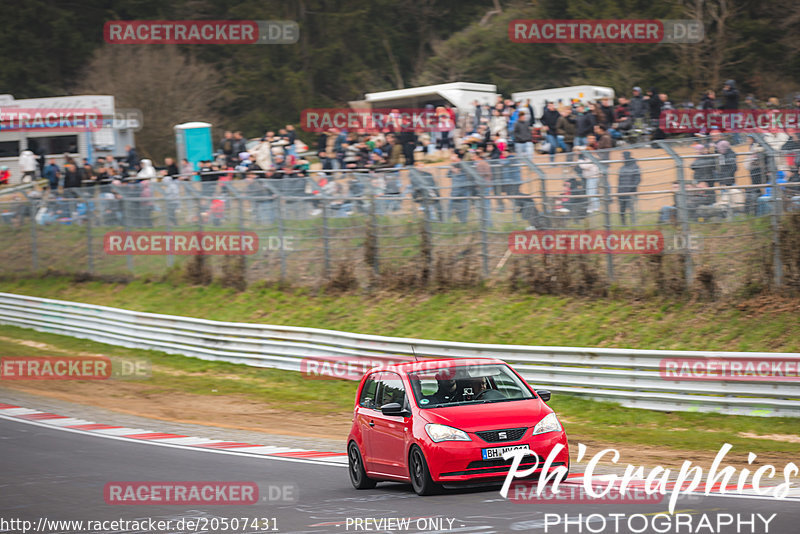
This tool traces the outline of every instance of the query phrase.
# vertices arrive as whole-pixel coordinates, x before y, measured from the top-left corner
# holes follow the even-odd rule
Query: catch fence
[[[72,189],[59,194],[18,193],[17,199],[0,202],[0,241],[5,252],[0,264],[5,273],[52,271],[101,275],[158,276],[200,268],[208,279],[238,279],[241,284],[263,281],[348,288],[388,285],[398,287],[450,287],[500,281],[525,291],[603,293],[618,287],[660,294],[696,290],[716,295],[774,287],[797,287],[800,281],[800,183],[796,183],[798,152],[782,150],[774,141],[755,134],[735,146],[732,159],[718,153],[700,154],[697,139],[682,139],[558,155],[553,162],[547,155],[482,160],[460,160],[445,164],[374,170],[343,169],[311,171],[309,176],[280,178],[222,172],[215,181],[172,180],[122,183]],[[104,237],[109,231],[252,231],[258,236],[259,250],[247,256],[113,255],[104,250]],[[664,248],[656,254],[514,254],[508,245],[511,232],[531,230],[643,231],[660,233]],[[633,191],[625,188],[619,176],[629,176],[634,161],[641,180]]]

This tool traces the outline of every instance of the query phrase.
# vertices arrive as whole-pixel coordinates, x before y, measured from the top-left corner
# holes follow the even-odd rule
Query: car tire
[[[348,448],[348,470],[351,482],[356,489],[371,489],[376,486],[377,481],[369,478],[366,473],[364,466],[362,457],[358,448],[355,442],[351,442]]]
[[[411,448],[409,455],[409,476],[415,493],[421,496],[433,495],[439,493],[442,489],[440,485],[435,483],[432,478],[423,453],[421,449],[416,445]]]

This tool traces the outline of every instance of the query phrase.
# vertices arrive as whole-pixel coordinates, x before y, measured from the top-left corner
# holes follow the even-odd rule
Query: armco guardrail
[[[5,293],[0,293],[0,323],[93,340],[114,345],[160,351],[205,359],[298,371],[310,360],[331,362],[392,361],[411,359],[414,351],[419,358],[495,357],[514,365],[531,384],[555,391],[618,402],[626,406],[660,410],[698,411],[767,416],[800,416],[800,381],[783,379],[676,381],[662,378],[661,361],[672,358],[751,360],[764,358],[773,361],[798,361],[800,354],[670,351],[625,349],[549,347],[464,343],[378,336],[309,328],[224,322],[140,312],[102,306]]]

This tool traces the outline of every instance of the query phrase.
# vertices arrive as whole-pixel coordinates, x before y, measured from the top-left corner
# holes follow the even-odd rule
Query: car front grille
[[[518,428],[484,431],[479,431],[475,433],[485,441],[491,443],[496,443],[514,441],[521,439],[527,429],[526,427],[522,428]]]

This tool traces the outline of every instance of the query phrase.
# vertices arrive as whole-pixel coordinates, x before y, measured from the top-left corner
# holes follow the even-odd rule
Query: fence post
[[[487,184],[483,176],[475,170],[474,166],[466,162],[462,162],[461,167],[465,174],[470,177],[477,190],[479,201],[479,205],[478,210],[479,214],[481,242],[482,278],[488,277],[489,271],[488,229],[491,208],[490,199],[486,198],[486,194],[485,189],[491,187],[491,182]]]
[[[370,187],[369,191],[370,205],[370,221],[367,227],[367,246],[369,247],[369,241],[372,241],[372,268],[375,276],[378,277],[380,268],[379,251],[378,222],[377,217],[376,197],[374,189]]]
[[[655,145],[663,149],[675,162],[679,188],[677,199],[678,218],[681,225],[682,239],[683,243],[686,247],[684,253],[684,269],[685,283],[688,290],[691,286],[694,275],[693,261],[689,247],[690,239],[689,241],[690,234],[689,217],[683,161],[670,145],[665,142],[656,140]]]
[[[322,204],[323,248],[323,268],[324,276],[326,279],[330,278],[330,244],[328,218],[328,204],[329,204],[327,196],[324,193],[320,195]]]
[[[603,189],[604,221],[604,230],[608,236],[611,229],[611,200],[610,182],[608,176],[608,165],[604,161],[600,161],[595,155],[588,151],[583,152],[591,162],[595,164],[598,168],[600,173],[600,185]],[[613,282],[615,277],[614,270],[613,254],[607,251],[606,256],[607,276],[609,281]],[[593,199],[587,198],[588,205],[591,205]]]
[[[236,199],[238,207],[238,225],[240,236],[244,234],[244,201],[243,197],[229,181],[224,184],[225,189],[230,195]],[[247,268],[247,255],[242,255],[241,260],[243,264],[244,271],[243,276],[246,272]]]
[[[31,214],[32,212],[31,221],[31,245],[32,265],[34,272],[38,270],[38,249],[37,245],[36,216],[39,208],[35,207],[39,202],[29,199],[32,205]]]
[[[92,243],[92,227],[93,209],[89,206],[92,206],[89,198],[85,198],[84,200],[86,207],[86,212],[87,244],[87,264],[89,274],[94,274],[94,263]]]
[[[783,287],[783,273],[782,254],[780,248],[780,218],[783,212],[782,199],[783,193],[782,189],[777,187],[777,166],[776,161],[781,155],[780,151],[775,151],[764,139],[760,134],[748,134],[761,146],[762,146],[769,157],[767,159],[769,167],[770,177],[770,184],[773,194],[772,200],[771,221],[773,252],[773,267],[774,283],[776,287]]]
[[[119,195],[121,200],[122,216],[124,231],[126,235],[130,233],[130,201],[128,198],[128,189],[131,185],[126,185],[122,187],[112,185],[111,189]],[[129,272],[133,273],[134,269],[133,258],[131,254],[126,254],[126,266]]]
[[[533,159],[526,156],[519,157],[524,161],[524,163],[538,175],[540,183],[540,190],[542,198],[542,213],[548,222],[548,228],[552,228],[551,219],[551,213],[547,195],[546,183],[547,177],[543,170],[533,162]]]

